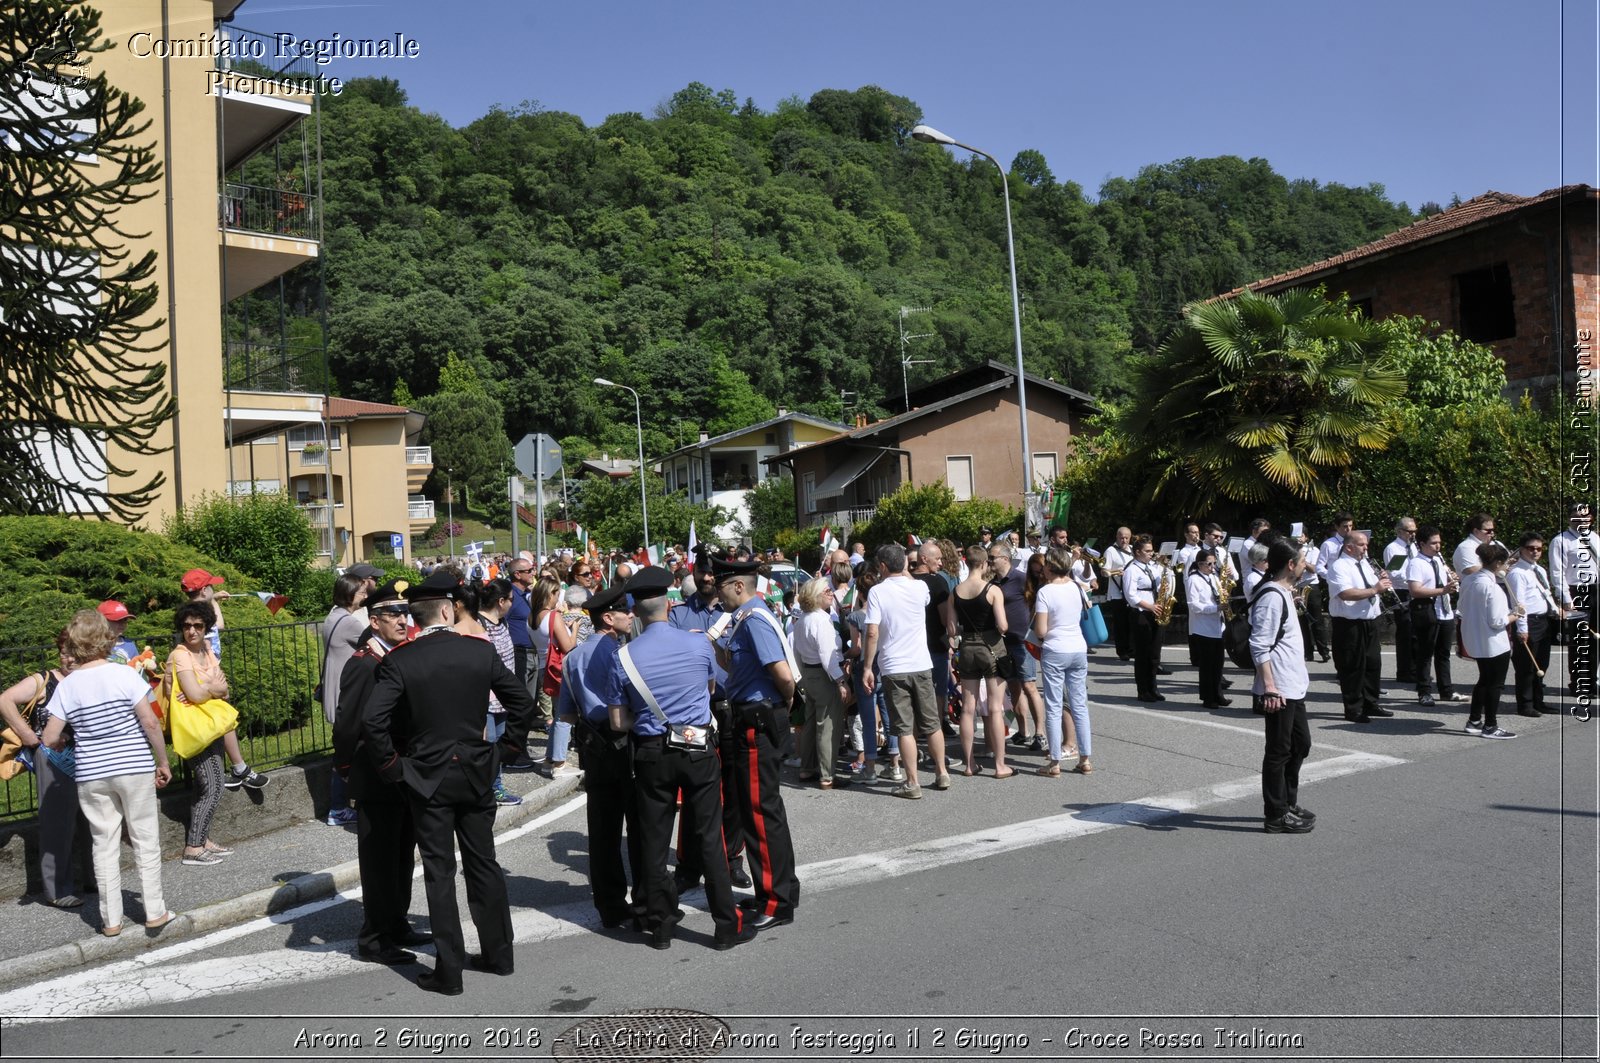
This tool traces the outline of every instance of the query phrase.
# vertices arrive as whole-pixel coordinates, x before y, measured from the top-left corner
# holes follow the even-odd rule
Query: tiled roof
[[[1358,261],[1388,254],[1469,229],[1499,218],[1579,192],[1594,194],[1594,190],[1582,183],[1551,189],[1531,197],[1491,191],[1437,214],[1420,219],[1401,229],[1363,245],[1301,268],[1256,281],[1217,298],[1230,298],[1247,289],[1258,291],[1281,288]]]
[[[397,405],[356,400],[339,397],[328,397],[327,402],[327,415],[330,420],[345,420],[363,417],[386,416],[405,416],[411,412],[408,408]]]

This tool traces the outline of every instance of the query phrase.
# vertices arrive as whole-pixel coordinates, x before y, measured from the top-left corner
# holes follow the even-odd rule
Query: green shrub
[[[991,499],[976,498],[957,503],[953,491],[943,479],[921,487],[906,483],[879,501],[873,519],[866,525],[850,530],[850,538],[862,540],[870,549],[889,542],[905,545],[909,535],[950,539],[962,547],[978,541],[979,527],[988,526],[998,532],[1008,529],[1021,529],[1022,511]]]
[[[283,594],[293,594],[308,571],[317,552],[317,536],[304,513],[290,496],[280,493],[258,493],[232,498],[209,494],[168,519],[163,529],[168,537],[233,564],[259,582],[264,589]]]

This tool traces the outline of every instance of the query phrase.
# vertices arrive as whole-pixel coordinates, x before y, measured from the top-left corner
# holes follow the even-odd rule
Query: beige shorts
[[[889,718],[889,733],[896,737],[913,734],[921,738],[940,730],[940,707],[935,696],[931,670],[879,677]]]

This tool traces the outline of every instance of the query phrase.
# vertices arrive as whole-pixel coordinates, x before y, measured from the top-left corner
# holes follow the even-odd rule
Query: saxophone
[[[1156,604],[1155,621],[1160,626],[1166,626],[1171,620],[1176,599],[1175,586],[1171,564],[1165,554],[1157,556],[1156,560],[1161,569],[1161,574],[1155,594]]]
[[[1231,599],[1236,583],[1232,576],[1232,565],[1223,563],[1218,572],[1218,593],[1220,615],[1225,624],[1233,618]]]

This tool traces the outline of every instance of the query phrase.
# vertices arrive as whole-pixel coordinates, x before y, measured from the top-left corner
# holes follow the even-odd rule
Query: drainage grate
[[[642,1063],[689,1063],[711,1059],[728,1046],[729,1026],[711,1015],[679,1009],[643,1009],[587,1019],[565,1030],[552,1045],[552,1055],[556,1060],[573,1061],[604,1059],[638,1061]]]

